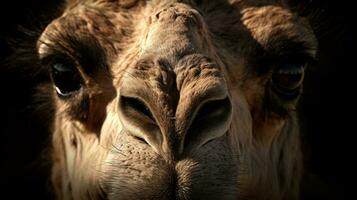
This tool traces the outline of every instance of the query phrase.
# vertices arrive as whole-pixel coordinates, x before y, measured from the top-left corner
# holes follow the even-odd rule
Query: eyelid
[[[294,55],[288,55],[277,57],[274,58],[269,61],[269,65],[272,66],[271,70],[275,70],[279,69],[284,66],[290,65],[294,65],[305,66],[314,65],[319,61],[316,58],[306,54],[296,54]]]
[[[67,55],[62,53],[51,53],[53,54],[48,54],[39,59],[41,60],[40,61],[41,65],[49,69],[50,70],[52,65],[57,64],[55,63],[60,63],[73,66],[77,68],[78,66],[78,64],[74,59]]]

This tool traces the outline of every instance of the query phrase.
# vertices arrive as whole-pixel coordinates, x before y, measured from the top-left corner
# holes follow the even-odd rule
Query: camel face
[[[93,198],[124,199],[237,199],[243,197],[271,199],[297,198],[301,166],[298,127],[295,116],[295,107],[302,90],[304,69],[316,50],[316,42],[308,24],[281,3],[245,1],[230,2],[221,0],[196,2],[154,1],[98,1],[69,2],[62,16],[50,23],[38,41],[38,52],[43,64],[48,67],[51,75],[56,114],[53,129],[53,159],[52,180],[59,199],[84,199]]]

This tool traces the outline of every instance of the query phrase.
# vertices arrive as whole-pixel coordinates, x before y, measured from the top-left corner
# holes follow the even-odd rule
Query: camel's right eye
[[[59,97],[65,98],[71,96],[81,88],[81,78],[78,71],[76,67],[70,64],[64,63],[55,63],[52,65],[51,74],[55,89]]]

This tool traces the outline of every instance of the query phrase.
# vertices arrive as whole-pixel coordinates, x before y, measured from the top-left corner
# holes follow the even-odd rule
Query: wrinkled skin
[[[53,83],[51,89],[56,112],[53,128],[53,157],[52,180],[58,199],[243,199],[298,199],[301,170],[300,140],[295,108],[302,86],[303,71],[295,81],[283,67],[301,63],[305,64],[316,52],[315,38],[308,24],[289,9],[283,2],[246,0],[238,1],[135,1],[131,0],[123,1],[94,0],[90,1],[68,1],[62,16],[50,23],[38,40],[38,53],[42,63],[51,70]],[[70,77],[75,75],[81,84],[67,95],[61,90],[61,84],[51,68],[58,63],[73,67]],[[297,88],[298,95],[273,89],[273,81],[287,90]]]

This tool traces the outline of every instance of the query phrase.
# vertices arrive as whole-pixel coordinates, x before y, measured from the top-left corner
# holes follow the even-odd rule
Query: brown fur
[[[308,23],[293,12],[282,2],[245,0],[229,1],[222,0],[197,2],[185,1],[178,3],[174,1],[118,1],[95,0],[91,1],[69,1],[63,15],[49,24],[39,39],[37,47],[40,59],[46,61],[57,55],[63,55],[74,62],[86,86],[75,96],[68,100],[59,100],[52,86],[48,87],[55,109],[53,128],[53,158],[52,179],[57,197],[61,199],[208,199],[297,199],[299,195],[299,184],[302,171],[299,129],[295,111],[296,101],[282,101],[268,88],[273,68],[281,58],[295,55],[313,57],[316,51],[316,41]],[[227,96],[229,100],[232,112],[224,123],[216,125],[212,122],[198,125],[198,131],[191,128],[198,111],[204,102],[223,98]],[[136,123],[136,118],[121,110],[119,99],[124,95],[132,95],[146,102],[157,124],[149,125],[143,119]],[[143,138],[149,145],[135,138],[149,130],[160,134],[153,134],[161,139]],[[200,148],[195,147],[209,134],[214,138]]]

